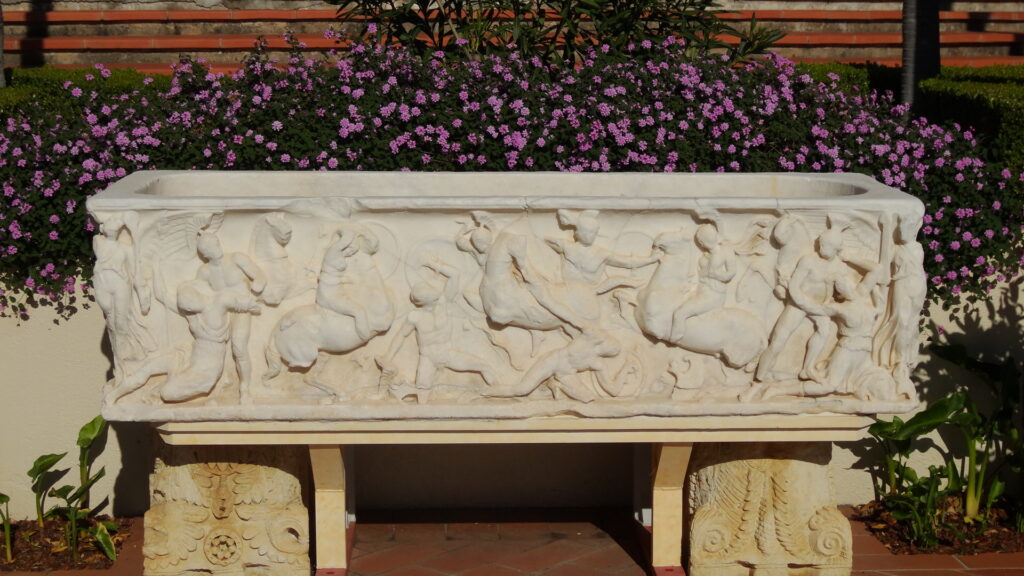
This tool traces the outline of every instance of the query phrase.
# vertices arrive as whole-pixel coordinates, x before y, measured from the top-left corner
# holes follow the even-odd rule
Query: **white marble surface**
[[[917,361],[917,319],[924,297],[923,254],[915,239],[923,208],[920,201],[859,175],[700,175],[683,174],[144,172],[131,175],[88,201],[89,210],[99,223],[95,285],[115,354],[114,378],[106,387],[104,413],[108,419],[145,421],[514,418],[571,414],[587,418],[700,415],[905,412],[918,402],[909,374]]]

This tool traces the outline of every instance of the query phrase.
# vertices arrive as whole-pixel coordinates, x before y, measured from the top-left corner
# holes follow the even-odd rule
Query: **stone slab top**
[[[430,419],[386,421],[219,421],[155,423],[154,427],[165,442],[174,445],[332,445],[355,444],[456,444],[674,442],[766,442],[853,441],[861,438],[874,419],[868,416],[829,414],[799,415],[756,415],[724,418],[701,416],[681,418],[636,417],[597,420],[563,416],[512,420],[461,419],[451,420]]]
[[[856,201],[861,210],[880,210],[906,203],[912,197],[861,174],[841,173],[781,173],[699,174],[677,173],[439,172],[181,171],[144,171],[131,174],[88,200],[89,210],[276,210],[305,212],[312,205],[323,204],[335,211],[537,210],[568,209],[623,210],[785,210],[794,208],[827,210]]]

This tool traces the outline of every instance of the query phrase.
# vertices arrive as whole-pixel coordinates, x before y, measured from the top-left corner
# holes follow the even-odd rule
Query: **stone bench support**
[[[570,418],[488,421],[331,422],[219,422],[165,423],[156,428],[162,440],[173,446],[211,445],[261,446],[308,445],[313,474],[316,548],[314,555],[318,569],[346,569],[348,536],[344,455],[346,446],[373,444],[461,444],[651,442],[654,446],[651,470],[653,513],[651,563],[658,575],[683,574],[682,561],[684,543],[693,539],[684,533],[687,522],[687,477],[692,485],[695,471],[688,468],[692,450],[702,444],[723,442],[756,446],[766,442],[792,446],[859,439],[872,420],[862,416],[820,415],[779,416],[767,415],[729,418],[698,417],[681,419],[629,418],[596,422]],[[849,557],[844,565],[830,575],[849,573]],[[740,552],[735,558],[736,567],[745,559]],[[712,492],[701,497],[710,502],[716,498]],[[821,477],[828,478],[826,458]],[[691,573],[701,573],[701,567],[691,567]],[[719,484],[728,485],[720,475]]]

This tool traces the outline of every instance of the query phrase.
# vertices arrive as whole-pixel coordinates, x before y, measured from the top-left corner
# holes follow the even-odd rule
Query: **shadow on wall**
[[[152,445],[154,441],[153,431],[149,423],[135,422],[116,422],[109,424],[115,432],[121,455],[121,465],[114,483],[112,510],[113,516],[141,516],[149,507],[149,475],[154,469],[154,459]]]
[[[33,0],[27,16],[27,24],[25,37],[31,40],[24,44],[21,56],[21,67],[37,67],[45,64],[45,59],[39,39],[49,37],[49,25],[46,19],[46,14],[53,10],[53,0]]]
[[[931,320],[944,330],[945,343],[964,346],[970,357],[986,362],[998,363],[1008,358],[1014,358],[1018,363],[1024,361],[1024,303],[1021,298],[1023,280],[1016,280],[993,292],[994,296],[970,310],[957,306],[948,311],[933,308]],[[927,345],[922,345],[921,361],[914,376],[922,403],[931,403],[962,387],[980,392],[972,395],[983,414],[993,410],[991,395],[987,393],[988,384],[976,375],[928,350]],[[953,426],[942,426],[935,434],[919,439],[914,446],[914,452],[940,454],[950,452],[957,454],[965,453],[964,439]],[[869,440],[840,444],[857,458],[852,467],[865,470],[875,468],[883,459],[882,449],[874,442]],[[1009,483],[1008,492],[1024,497],[1024,485]]]

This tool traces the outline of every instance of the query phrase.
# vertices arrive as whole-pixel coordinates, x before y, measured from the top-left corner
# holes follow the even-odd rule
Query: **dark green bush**
[[[836,87],[844,92],[851,92],[855,88],[862,93],[874,90],[881,92],[890,91],[894,93],[898,93],[900,69],[872,63],[864,64],[849,64],[837,62],[821,62],[817,63],[801,63],[797,65],[797,71],[808,74],[816,81],[830,84],[833,80],[828,75],[833,74],[839,77]]]
[[[998,65],[983,67],[943,67],[940,74],[940,78],[956,81],[965,82],[1006,83],[1019,84],[1024,84],[1024,66],[1016,65]]]
[[[988,82],[960,81],[942,77],[924,81],[921,86],[922,95],[921,112],[932,120],[955,121],[964,126],[973,128],[984,140],[985,149],[989,152],[989,159],[1003,162],[1012,168],[1024,167],[1024,84],[1005,82]]]
[[[0,117],[10,115],[20,107],[30,101],[40,104],[56,113],[67,113],[75,110],[76,103],[65,86],[68,82],[77,85],[87,84],[87,78],[107,74],[103,82],[93,85],[100,96],[109,97],[127,93],[137,90],[145,94],[154,96],[169,89],[171,81],[170,76],[154,76],[149,83],[144,82],[148,75],[130,69],[108,70],[104,72],[94,69],[66,69],[50,67],[39,68],[14,68],[11,72],[11,81],[9,87],[0,90]]]
[[[30,87],[22,86],[15,87],[11,86],[0,89],[0,117],[10,116],[16,108],[25,102],[31,100],[36,90]]]

